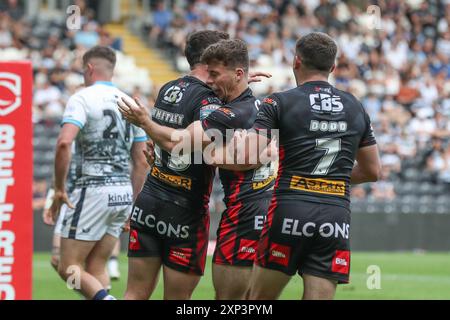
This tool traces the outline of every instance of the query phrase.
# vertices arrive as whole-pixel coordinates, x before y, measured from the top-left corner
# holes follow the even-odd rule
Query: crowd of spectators
[[[176,66],[182,71],[188,71],[183,55],[186,36],[192,31],[206,28],[228,31],[231,36],[240,38],[248,44],[252,68],[271,72],[274,78],[251,86],[258,97],[295,86],[291,68],[297,38],[312,31],[321,31],[329,34],[338,42],[339,50],[336,69],[331,78],[332,83],[339,89],[348,90],[361,100],[371,118],[379,145],[384,170],[382,181],[371,186],[353,187],[353,196],[357,198],[372,197],[378,199],[393,199],[396,195],[395,187],[405,179],[423,182],[450,184],[450,1],[431,0],[337,1],[313,0],[195,0],[170,2],[152,1],[153,10],[144,20],[144,29],[151,43],[170,52]]]
[[[251,86],[256,95],[262,97],[270,93],[295,87],[291,66],[297,38],[311,31],[328,32],[339,45],[337,67],[330,80],[339,89],[350,91],[361,100],[371,118],[381,153],[383,168],[383,180],[375,184],[351,188],[354,199],[372,198],[382,200],[395,199],[405,180],[450,186],[450,0],[325,1],[321,0],[183,0],[165,1],[151,0],[151,13],[141,18],[142,26],[150,44],[166,50],[180,72],[188,72],[188,67],[183,54],[186,37],[192,31],[203,29],[225,30],[233,37],[241,38],[248,43],[252,69],[272,72],[273,78]],[[64,18],[47,18],[41,15],[31,18],[25,17],[23,9],[13,0],[0,2],[0,59],[30,59],[33,64],[35,82],[34,86],[33,115],[35,123],[45,123],[61,117],[66,101],[82,84],[81,57],[88,48],[96,44],[110,45],[118,51],[120,69],[115,80],[127,93],[142,96],[152,106],[156,91],[151,82],[146,83],[129,71],[132,64],[128,57],[120,53],[122,42],[106,31],[95,19],[95,12],[81,0],[75,2],[82,8],[82,30],[67,30]],[[377,12],[379,7],[379,21],[367,12]],[[218,199],[214,205],[222,206]]]

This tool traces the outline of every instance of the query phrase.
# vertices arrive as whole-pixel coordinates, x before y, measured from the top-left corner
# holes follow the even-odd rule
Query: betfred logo
[[[268,261],[271,262],[287,267],[289,263],[291,251],[291,249],[289,246],[279,245],[281,244],[272,243],[271,247],[270,248],[269,257]]]
[[[169,261],[173,262],[173,263],[185,266],[189,266],[190,261],[192,254],[192,249],[190,248],[171,248],[169,254]]]
[[[7,72],[0,72],[0,116],[5,116],[11,113],[15,110],[21,106],[22,102],[21,93],[22,89],[22,85],[21,78],[16,74],[11,73]]]
[[[134,229],[130,231],[129,244],[129,250],[135,251],[133,250],[138,250],[141,248],[140,243],[138,237],[138,233],[136,229]]]
[[[350,251],[345,251],[337,250],[333,258],[332,265],[332,272],[342,273],[343,274],[347,274],[349,273],[350,261]]]
[[[255,240],[241,239],[238,254],[238,259],[243,260],[254,260],[256,254],[257,244],[257,240]]]

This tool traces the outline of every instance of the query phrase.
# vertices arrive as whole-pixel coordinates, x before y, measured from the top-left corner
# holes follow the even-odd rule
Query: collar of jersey
[[[229,102],[229,104],[237,102],[248,99],[249,98],[253,97],[253,95],[252,90],[248,87],[245,91],[241,93],[238,97],[233,100]]]
[[[96,85],[100,84],[108,86],[115,87],[115,86],[112,82],[106,81],[97,81],[93,84]]]

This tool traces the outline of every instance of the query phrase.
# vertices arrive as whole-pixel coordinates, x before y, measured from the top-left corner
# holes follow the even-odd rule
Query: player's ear
[[[245,73],[243,69],[241,68],[237,68],[235,72],[235,76],[236,82],[240,82],[245,75]]]
[[[293,67],[295,69],[299,69],[301,65],[301,60],[298,55],[296,55],[294,56]]]
[[[334,63],[331,68],[330,71],[331,74],[335,69],[336,67],[336,64]]]

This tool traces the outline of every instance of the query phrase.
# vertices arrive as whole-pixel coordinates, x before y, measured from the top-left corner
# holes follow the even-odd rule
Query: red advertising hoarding
[[[30,62],[0,62],[0,300],[32,299],[32,269],[33,233],[32,187],[33,171],[32,162],[33,158],[32,141],[32,68]]]

